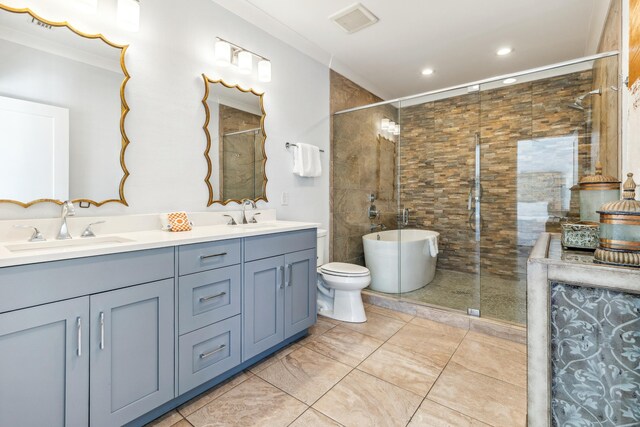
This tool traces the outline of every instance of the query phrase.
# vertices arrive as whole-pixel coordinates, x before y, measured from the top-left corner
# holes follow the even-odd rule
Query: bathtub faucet
[[[382,231],[386,230],[387,228],[384,224],[380,223],[381,224],[373,224],[373,222],[370,226],[370,231],[373,232],[379,229]]]

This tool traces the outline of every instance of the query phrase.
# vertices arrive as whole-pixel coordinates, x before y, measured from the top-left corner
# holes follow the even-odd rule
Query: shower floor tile
[[[480,275],[448,270],[437,270],[433,281],[426,286],[415,291],[401,294],[403,299],[445,307],[466,312],[468,308],[480,308],[483,317],[491,318],[519,324],[526,324],[526,279],[509,279],[493,275],[485,274]]]
[[[353,331],[347,324],[320,317],[319,327],[313,328],[314,340],[302,339],[274,356],[258,370],[253,367],[226,383],[207,391],[186,404],[178,411],[173,411],[150,424],[155,427],[185,427],[205,425],[240,426],[254,425],[269,426],[437,426],[504,426],[517,427],[526,425],[526,346],[475,332],[366,305],[367,314],[381,324],[386,320],[396,328],[398,321],[402,326],[390,338],[381,340]],[[346,365],[335,359],[346,359],[350,364]]]

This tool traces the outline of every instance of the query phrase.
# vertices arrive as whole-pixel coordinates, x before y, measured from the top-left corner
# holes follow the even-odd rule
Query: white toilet
[[[318,266],[317,287],[318,291],[317,298],[318,313],[327,317],[342,321],[357,323],[361,323],[367,320],[360,291],[371,283],[371,276],[368,269],[359,265],[337,262],[324,264],[324,253],[327,235],[326,230],[318,229],[317,236],[317,252]]]

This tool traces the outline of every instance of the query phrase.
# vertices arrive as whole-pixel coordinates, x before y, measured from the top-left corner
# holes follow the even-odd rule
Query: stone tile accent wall
[[[555,174],[518,174],[518,141],[535,141],[553,137],[576,135],[578,142],[578,178],[591,170],[590,130],[583,113],[567,107],[581,94],[592,89],[592,72],[586,71],[538,81],[478,92],[404,108],[401,112],[402,137],[400,155],[401,205],[411,210],[410,227],[430,229],[441,233],[438,268],[474,273],[479,270],[507,277],[522,276],[528,251],[533,239],[525,238],[541,233],[548,225],[546,221],[518,221],[518,202],[548,202],[547,210],[549,217],[568,213],[562,210],[563,184]],[[480,137],[482,198],[481,206],[482,226],[479,242],[469,223],[468,197],[475,171],[475,135]],[[542,153],[520,162],[545,162],[545,156],[554,153]],[[528,241],[525,247],[518,246],[518,241]]]
[[[384,106],[341,115],[333,115],[334,112],[381,101],[381,99],[335,72],[331,71],[332,154],[331,201],[332,223],[331,257],[333,261],[354,263],[364,265],[362,235],[369,233],[370,220],[367,215],[369,204],[368,195],[374,193],[378,199],[375,204],[382,214],[380,219],[374,221],[383,223],[390,229],[396,228],[395,214],[397,207],[397,201],[395,197],[395,184],[396,146],[394,141],[379,137],[379,125],[382,118],[388,118],[397,122],[397,110],[391,106]]]

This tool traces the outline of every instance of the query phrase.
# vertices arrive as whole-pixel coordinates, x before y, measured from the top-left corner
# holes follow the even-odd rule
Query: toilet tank
[[[324,254],[325,252],[325,248],[327,236],[327,231],[323,229],[317,229],[317,265],[319,266],[325,264]]]

